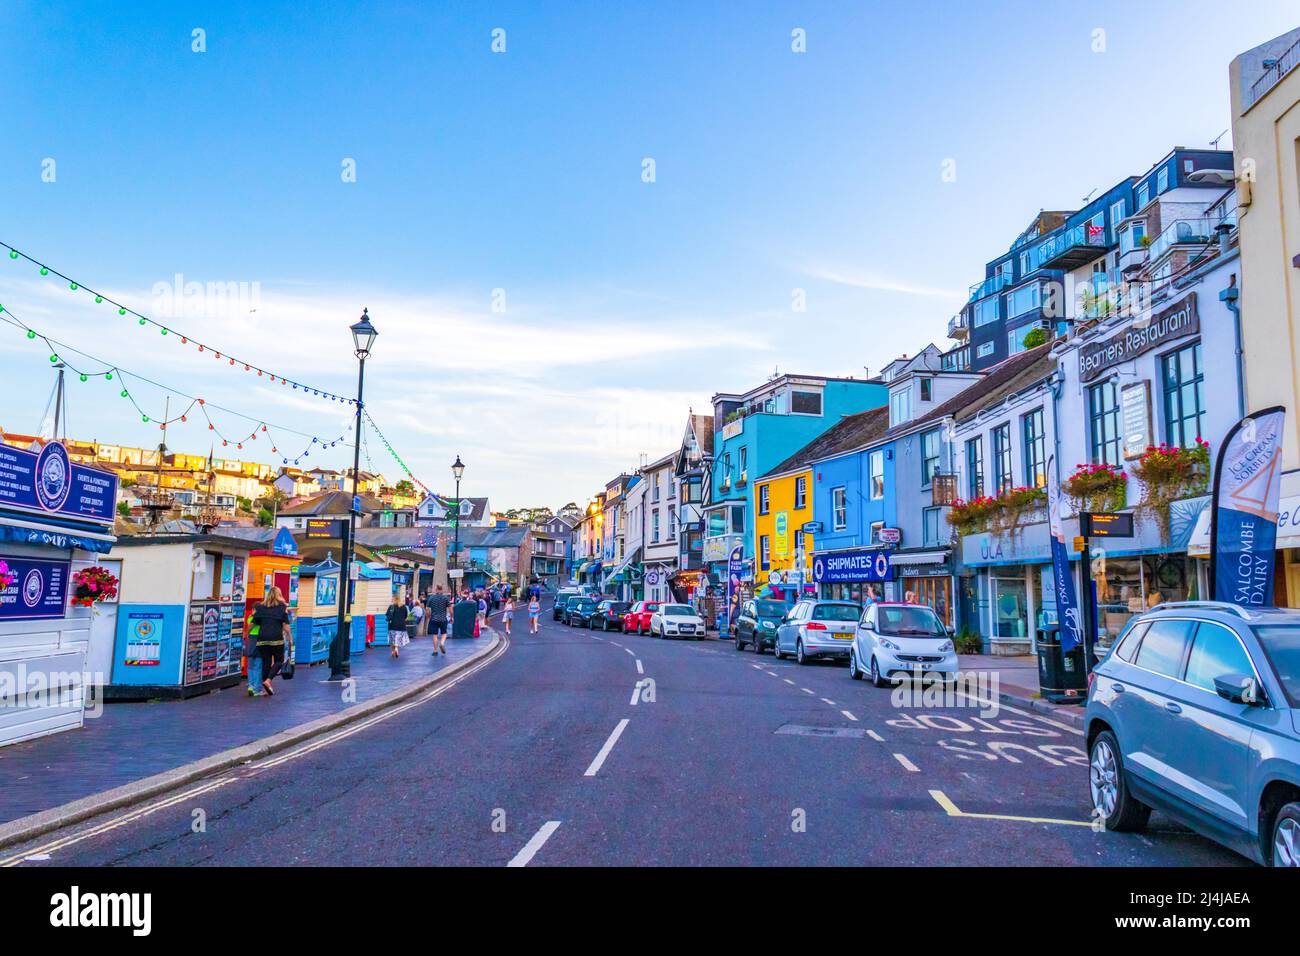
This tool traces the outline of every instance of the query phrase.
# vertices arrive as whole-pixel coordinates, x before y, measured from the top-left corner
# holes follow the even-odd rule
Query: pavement
[[[1041,698],[1037,657],[1030,655],[1000,657],[987,655],[959,655],[959,666],[962,673],[992,676],[996,673],[996,685],[990,678],[988,685],[1004,703],[1021,706],[1080,727],[1084,726],[1084,707],[1079,704],[1058,704]]]
[[[981,706],[968,701],[928,702],[850,679],[843,664],[779,662],[715,639],[695,642],[569,629],[544,616],[538,636],[516,627],[501,656],[441,688],[316,742],[215,774],[186,792],[116,812],[6,850],[0,862],[23,866],[74,865],[722,865],[1241,866],[1247,861],[1155,813],[1146,834],[1100,833],[1090,825],[1086,757],[1079,727],[1016,705]]]
[[[111,702],[103,705],[100,717],[88,716],[83,728],[0,748],[0,824],[124,786],[339,713],[417,683],[479,651],[487,640],[447,640],[447,655],[432,658],[430,637],[414,638],[396,661],[387,647],[375,647],[351,658],[352,695],[345,701],[341,684],[328,682],[329,665],[298,666],[293,680],[276,680],[274,697],[248,698],[245,684],[183,700],[148,702]]]

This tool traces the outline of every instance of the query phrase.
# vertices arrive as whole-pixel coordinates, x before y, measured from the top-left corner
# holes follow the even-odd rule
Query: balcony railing
[[[1008,271],[997,274],[971,286],[968,302],[985,297],[1001,290],[1012,284],[1012,275]]]
[[[959,313],[950,318],[948,325],[948,334],[949,338],[957,340],[965,340],[969,334],[969,328],[967,319],[965,313]]]
[[[1208,244],[1216,238],[1216,227],[1222,224],[1236,226],[1236,217],[1235,213],[1221,219],[1209,216],[1192,219],[1182,219],[1172,222],[1150,245],[1148,251],[1148,262],[1156,262],[1175,245],[1183,243],[1193,243]]]
[[[1249,102],[1244,104],[1244,108],[1248,109],[1281,81],[1286,74],[1300,63],[1300,41],[1297,41],[1280,56],[1252,85],[1249,91]]]
[[[1098,227],[1088,223],[1082,223],[1060,233],[1044,242],[1035,250],[1033,257],[1039,268],[1075,268],[1103,255],[1108,245],[1105,226]]]

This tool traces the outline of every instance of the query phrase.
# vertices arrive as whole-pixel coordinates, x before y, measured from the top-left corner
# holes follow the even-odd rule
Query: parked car
[[[664,603],[651,615],[650,634],[661,638],[674,637],[688,637],[698,639],[705,639],[705,623],[692,606],[684,604]]]
[[[1248,609],[1219,602],[1176,602],[1160,605],[1134,618],[1090,677],[1085,723],[1089,763],[1089,793],[1095,813],[1109,830],[1134,831],[1144,829],[1152,808],[1159,809],[1214,840],[1265,865],[1300,867],[1300,610]]]
[[[594,612],[589,619],[589,626],[594,630],[598,628],[603,631],[607,631],[611,628],[622,631],[624,627],[624,617],[632,605],[628,602],[605,600],[598,603]]]
[[[651,602],[644,601],[634,603],[623,617],[623,630],[628,633],[649,633],[651,619],[655,611],[659,609],[661,602]]]
[[[747,646],[752,646],[756,654],[762,654],[767,648],[775,646],[777,630],[791,607],[785,602],[767,599],[757,599],[744,602],[735,625],[735,649],[741,651]]]
[[[587,596],[579,596],[566,605],[565,622],[571,627],[588,627],[598,605],[597,599]]]
[[[849,673],[856,680],[868,675],[875,687],[889,686],[891,675],[936,674],[946,681],[955,680],[959,664],[954,644],[946,627],[935,611],[928,606],[896,603],[874,603],[863,611],[850,650]]]
[[[565,623],[568,605],[581,599],[585,596],[576,592],[572,593],[557,595],[553,609],[553,620]]]
[[[818,657],[848,658],[861,609],[856,603],[841,601],[806,599],[796,603],[777,628],[777,638],[774,644],[774,654],[779,661],[789,652],[802,665]]]

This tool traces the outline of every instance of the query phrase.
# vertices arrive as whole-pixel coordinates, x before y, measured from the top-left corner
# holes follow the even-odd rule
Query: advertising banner
[[[1253,413],[1232,427],[1221,446],[1215,468],[1211,503],[1210,568],[1210,588],[1213,599],[1248,607],[1274,606],[1274,574],[1285,408],[1273,407]]]
[[[732,550],[728,561],[726,591],[726,596],[728,612],[728,626],[729,632],[739,614],[739,606],[741,591],[741,583],[744,572],[743,549],[741,545],[736,545]]]
[[[1069,551],[1064,535],[1061,511],[1061,494],[1053,455],[1047,460],[1047,482],[1050,543],[1057,610],[1060,627],[1059,636],[1063,651],[1069,653],[1085,640],[1076,591],[1068,557]]]
[[[12,583],[0,593],[0,620],[41,619],[64,618],[70,578],[70,561],[20,558],[3,555],[4,559],[14,577]]]
[[[111,525],[114,521],[118,478],[114,474],[71,462],[64,445],[52,440],[37,453],[7,445],[0,445],[0,505],[43,515],[58,515]]]

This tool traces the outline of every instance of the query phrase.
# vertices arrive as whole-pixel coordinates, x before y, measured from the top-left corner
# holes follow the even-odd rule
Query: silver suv
[[[1135,618],[1091,676],[1086,715],[1090,795],[1095,814],[1112,830],[1141,830],[1156,807],[1210,838],[1265,865],[1300,867],[1300,610],[1248,609],[1217,602],[1180,602],[1161,605]]]

